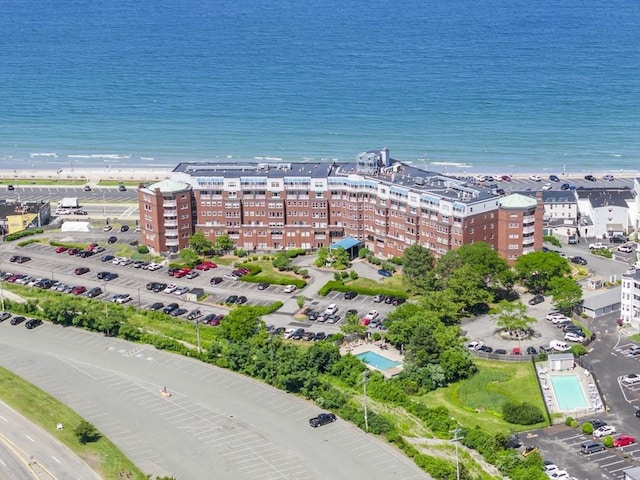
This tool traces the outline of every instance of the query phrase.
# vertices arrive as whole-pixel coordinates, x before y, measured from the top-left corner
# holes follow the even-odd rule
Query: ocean
[[[181,161],[236,161],[258,158],[276,158],[286,160],[353,160],[359,151],[388,147],[395,159],[449,172],[481,170],[507,172],[526,170],[564,171],[640,171],[640,3],[636,1],[552,0],[450,0],[445,2],[328,0],[284,1],[238,0],[3,0],[0,4],[0,168],[138,167],[169,166]]]

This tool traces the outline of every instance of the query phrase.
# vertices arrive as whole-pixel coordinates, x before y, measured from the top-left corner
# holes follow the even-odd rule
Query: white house
[[[620,308],[622,321],[626,324],[630,324],[633,328],[640,328],[640,269],[636,269],[632,268],[622,275]]]
[[[627,235],[635,231],[635,218],[637,209],[635,192],[627,188],[622,189],[580,189],[576,190],[578,205],[578,210],[580,214],[580,235],[584,238],[597,238],[602,239],[621,234]]]

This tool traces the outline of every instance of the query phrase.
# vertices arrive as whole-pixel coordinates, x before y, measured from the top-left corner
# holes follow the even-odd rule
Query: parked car
[[[543,185],[542,190],[545,191],[552,190],[553,187],[551,183],[548,182]]]
[[[347,291],[349,292],[345,292],[344,297],[345,299],[349,300],[354,298],[359,295],[358,294],[358,293],[354,291]]]
[[[487,353],[491,353],[493,352],[493,348],[489,346],[485,345],[481,345],[477,350],[481,352]],[[384,325],[380,324],[379,328],[381,329],[385,329]]]
[[[216,285],[219,284],[223,281],[222,277],[212,277],[210,280],[210,284],[212,285]]]
[[[379,315],[379,311],[374,309],[375,310],[371,310],[366,314],[366,318],[372,320],[378,317]]]
[[[538,352],[537,351],[535,347],[531,346],[529,346],[526,351],[528,355],[537,355]]]
[[[98,296],[103,293],[101,288],[99,287],[95,287],[86,292],[86,296],[90,298],[94,298]]]
[[[575,256],[570,259],[572,263],[582,265],[587,265],[587,260],[580,256]]]
[[[575,332],[567,332],[564,337],[565,342],[566,341],[577,342],[583,342],[585,339],[585,337]]]
[[[107,241],[109,244],[113,244],[117,242],[117,237],[115,236],[110,236]]]
[[[55,253],[62,253],[67,251],[68,249],[69,248],[62,246],[60,246],[55,249]]]
[[[534,174],[529,176],[529,180],[536,182],[540,182],[541,180],[541,179],[540,175],[536,175]]]
[[[627,435],[621,435],[621,436],[615,439],[614,438],[613,445],[615,447],[622,447],[630,445],[634,443],[635,443],[635,439],[633,436]]]
[[[214,263],[209,261],[205,261],[201,263],[200,263],[195,266],[195,269],[203,271],[207,271],[211,269],[217,268],[217,264]]]
[[[287,285],[284,289],[284,293],[292,293],[296,291],[297,287],[294,285]]]
[[[506,355],[507,353],[505,349],[497,349],[493,352],[496,354],[502,355]]]
[[[594,430],[602,427],[608,425],[606,422],[599,419],[592,419],[587,422],[588,424],[589,422],[592,426]]]
[[[225,299],[224,303],[229,304],[235,304],[238,298],[238,296],[236,295],[230,295]]]
[[[246,304],[248,300],[246,296],[238,296],[237,301],[236,299],[236,304],[241,305]]]
[[[378,294],[373,297],[373,302],[376,303],[380,303],[384,301],[385,299],[385,295],[382,294]]]
[[[555,182],[559,182],[560,180],[558,176],[554,175],[550,175],[549,178],[550,181]]]
[[[128,231],[130,227],[127,225],[121,225],[120,230],[122,232],[126,232]]]
[[[162,311],[165,313],[169,314],[174,310],[180,307],[179,306],[177,303],[172,303],[164,307]]]
[[[27,319],[23,316],[15,316],[10,320],[10,324],[15,326],[25,321]]]
[[[601,438],[610,435],[616,434],[616,428],[612,426],[608,425],[606,425],[594,430],[593,432],[593,436],[597,438]]]
[[[11,314],[7,312],[0,312],[0,322],[2,322],[10,318],[11,318]]]
[[[612,181],[614,180],[614,176],[609,174],[607,174],[603,176],[603,180],[608,181]]]
[[[545,299],[543,295],[539,294],[536,295],[535,295],[529,300],[528,304],[533,306],[541,303],[544,302]]]
[[[188,292],[189,291],[189,287],[186,287],[182,286],[184,287],[179,287],[172,293],[175,295],[179,296],[184,294]]]
[[[570,189],[570,184],[568,183],[562,183],[561,187],[560,185],[560,190],[565,191]]]
[[[74,272],[77,275],[82,275],[90,271],[91,270],[87,267],[79,267],[75,269]]]
[[[115,257],[113,255],[109,254],[102,256],[101,259],[102,262],[107,262],[112,261]]]
[[[265,282],[262,282],[258,284],[257,287],[258,290],[264,290],[268,288],[269,286],[269,284]]]
[[[28,329],[33,329],[43,324],[43,321],[39,319],[30,319],[25,323],[25,327]]]
[[[163,293],[171,294],[172,293],[178,288],[176,284],[170,284],[164,289]]]
[[[592,175],[587,175],[583,178],[588,181],[595,182],[596,180],[596,178]]]
[[[625,245],[619,246],[617,250],[624,253],[631,253],[634,251],[634,247],[632,245],[628,245],[629,244]]]
[[[597,242],[589,244],[588,248],[591,250],[597,250],[608,249],[607,245],[601,242]]]
[[[602,451],[606,448],[603,443],[599,442],[592,441],[588,441],[581,444],[580,451],[581,453],[586,455]]]
[[[126,191],[126,189],[125,185],[121,184],[118,186],[118,190],[122,192]]]
[[[187,317],[188,320],[193,320],[198,318],[203,315],[200,309],[195,309],[190,312],[189,313]]]
[[[630,374],[625,376],[621,378],[621,383],[628,385],[634,385],[638,383],[640,383],[640,374]]]
[[[325,314],[330,315],[332,315],[336,313],[339,309],[339,308],[335,303],[331,303],[325,310]]]
[[[473,351],[478,350],[485,344],[481,341],[473,341],[466,344],[467,349],[471,350]]]
[[[224,279],[232,281],[234,281],[238,280],[239,277],[233,274],[233,273],[229,273],[224,275]]]
[[[103,227],[103,231],[105,232],[109,232],[111,231],[113,227],[111,225],[107,225]]]
[[[151,311],[156,311],[161,309],[164,308],[164,304],[161,302],[155,302],[147,308]]]
[[[336,421],[336,416],[331,413],[320,413],[319,415],[310,419],[309,422],[310,426],[316,428]]]
[[[165,283],[157,283],[152,289],[153,292],[155,293],[159,293],[163,291],[167,286],[167,284]]]
[[[383,269],[379,269],[377,273],[382,276],[385,277],[392,277],[393,273],[392,271],[387,270]]]
[[[82,286],[76,286],[72,289],[71,293],[77,295],[79,295],[87,291],[86,287]]]

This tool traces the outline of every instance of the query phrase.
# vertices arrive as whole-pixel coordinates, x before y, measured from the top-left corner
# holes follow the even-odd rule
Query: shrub
[[[509,401],[504,403],[502,410],[504,420],[512,424],[525,425],[530,425],[543,422],[544,418],[543,414],[538,407],[526,402],[518,403]]]
[[[359,249],[358,253],[358,257],[363,259],[367,257],[368,256],[370,252],[366,247],[363,247]]]
[[[84,445],[89,442],[94,442],[98,440],[101,436],[100,432],[90,423],[84,420],[83,420],[74,428],[74,434],[78,439],[80,443]]]
[[[586,435],[590,435],[592,434],[594,429],[592,424],[587,422],[588,423],[583,423],[581,427],[582,431],[582,433]]]
[[[546,242],[550,243],[555,246],[559,248],[561,248],[561,243],[556,237],[548,235],[544,235],[546,236],[543,236],[543,241]]]
[[[575,420],[571,417],[567,417],[565,420],[565,425],[567,426],[571,426],[571,425],[574,421]]]
[[[31,239],[21,242],[18,243],[18,246],[23,247],[33,243],[38,243],[41,241],[38,239]]]
[[[368,255],[366,258],[368,262],[374,265],[381,265],[382,261],[372,255]]]
[[[579,357],[587,354],[587,350],[583,345],[579,344],[575,344],[571,346],[571,353],[573,353],[574,357]]]
[[[396,265],[401,266],[403,263],[403,258],[401,257],[394,256],[393,258],[392,256],[391,262]]]
[[[299,256],[305,256],[307,252],[306,251],[306,250],[299,248],[301,249],[292,249],[285,251],[285,255],[289,258],[295,258]]]
[[[609,434],[602,439],[602,443],[608,448],[612,448],[613,446],[613,439]]]
[[[141,254],[145,254],[149,253],[149,248],[145,245],[138,245],[137,250],[138,253]]]
[[[19,239],[24,237],[29,236],[40,234],[41,234],[45,231],[44,230],[39,228],[37,229],[30,229],[24,230],[10,234],[5,236],[5,241],[11,241]]]
[[[318,295],[325,296],[332,291],[345,292],[350,291],[354,291],[359,294],[372,296],[378,294],[382,294],[395,297],[408,298],[407,292],[404,291],[381,287],[370,288],[366,287],[350,285],[346,285],[341,281],[333,280],[328,282],[319,289]]]
[[[244,257],[248,254],[247,253],[244,249],[235,249],[234,251],[234,255],[240,258]]]

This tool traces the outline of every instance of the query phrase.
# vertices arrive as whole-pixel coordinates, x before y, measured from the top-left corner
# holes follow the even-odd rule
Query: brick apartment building
[[[415,243],[428,247],[438,256],[465,244],[482,241],[491,244],[505,259],[512,261],[522,254],[542,248],[542,200],[516,195],[501,197],[492,193],[490,189],[469,184],[466,180],[426,171],[392,160],[387,149],[360,153],[355,162],[330,164],[318,162],[181,163],[172,172],[171,179],[138,189],[141,218],[141,242],[158,252],[176,252],[188,245],[188,235],[201,230],[212,242],[217,236],[228,234],[238,247],[246,250],[271,251],[292,248],[315,249],[330,245],[344,237],[354,237],[381,258],[402,256],[404,249]]]

